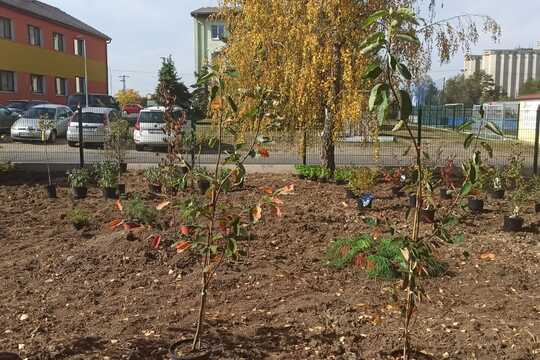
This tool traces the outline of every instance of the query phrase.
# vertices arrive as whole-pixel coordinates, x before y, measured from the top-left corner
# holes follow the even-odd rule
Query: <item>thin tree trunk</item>
[[[324,127],[322,135],[322,149],[321,160],[322,166],[330,171],[333,176],[336,167],[335,162],[335,144],[334,140],[335,126],[335,113],[338,107],[342,86],[342,74],[341,43],[336,41],[333,46],[333,63],[331,75],[333,82],[332,94],[330,103],[325,110]]]

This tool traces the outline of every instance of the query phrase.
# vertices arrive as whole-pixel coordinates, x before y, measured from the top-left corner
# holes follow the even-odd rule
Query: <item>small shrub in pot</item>
[[[102,189],[104,197],[108,199],[112,199],[116,198],[119,175],[119,168],[117,162],[108,161],[97,164],[98,184]]]
[[[156,221],[158,217],[158,211],[153,207],[146,206],[142,199],[138,195],[134,195],[130,200],[125,203],[124,208],[124,217],[127,222],[132,223],[147,225],[153,225]]]
[[[92,179],[91,171],[86,168],[81,168],[79,169],[75,169],[68,171],[67,176],[68,174],[68,181],[72,189],[73,195],[75,199],[81,199],[86,198],[88,190],[88,186]]]
[[[528,199],[529,194],[529,190],[526,186],[525,182],[521,181],[514,190],[511,195],[511,199],[510,203],[511,207],[511,211],[510,215],[505,216],[503,224],[503,230],[509,232],[514,232],[521,231],[524,223],[524,219],[521,215],[521,212],[525,203]]]
[[[79,230],[89,225],[90,223],[90,215],[86,212],[83,210],[76,208],[72,210],[67,214],[67,217],[75,229]]]
[[[161,169],[158,167],[151,167],[144,170],[144,176],[148,184],[150,192],[155,193],[161,193],[162,187],[162,176]]]

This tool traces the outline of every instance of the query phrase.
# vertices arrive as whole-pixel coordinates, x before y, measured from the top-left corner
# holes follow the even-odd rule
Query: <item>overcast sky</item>
[[[171,54],[176,62],[178,73],[188,85],[194,82],[194,59],[193,20],[190,15],[191,11],[200,7],[215,5],[218,0],[41,0],[56,6],[107,34],[113,39],[109,49],[109,60],[112,82],[112,93],[116,92],[121,86],[118,76],[128,74],[127,87],[136,89],[143,95],[154,91],[161,57]],[[486,35],[472,51],[478,53],[487,48],[500,48],[533,47],[536,41],[540,41],[540,28],[537,23],[540,12],[540,0],[446,0],[446,6],[438,11],[440,18],[466,13],[487,14],[495,18],[502,25],[503,35],[501,41],[495,44]],[[451,63],[440,66],[435,60],[431,76],[440,86],[444,77],[456,76],[463,67],[463,54],[459,54]]]

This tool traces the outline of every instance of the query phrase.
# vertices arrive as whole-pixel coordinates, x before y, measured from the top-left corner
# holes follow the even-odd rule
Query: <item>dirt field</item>
[[[171,246],[175,240],[170,229],[164,230],[160,250],[153,250],[144,240],[151,232],[128,236],[123,230],[113,231],[106,224],[119,217],[114,201],[103,200],[98,189],[91,189],[89,199],[73,201],[65,184],[59,190],[59,199],[51,201],[45,198],[42,179],[14,174],[0,177],[0,233],[2,244],[0,252],[0,351],[16,352],[29,359],[167,359],[167,347],[176,340],[193,334],[198,304],[200,266],[192,253],[177,254]],[[292,183],[296,185],[295,194],[284,198],[283,218],[267,217],[256,229],[251,240],[240,243],[250,254],[240,262],[223,267],[210,293],[206,339],[222,350],[214,359],[387,359],[386,354],[400,347],[402,324],[395,290],[396,282],[371,279],[362,271],[353,269],[337,270],[326,265],[325,251],[334,239],[369,231],[352,200],[347,200],[342,186],[299,180],[287,175],[251,175],[246,189],[229,195],[246,202],[255,198],[263,186],[277,187]],[[463,243],[442,248],[439,255],[449,266],[449,272],[443,277],[424,280],[431,301],[422,304],[413,329],[415,347],[437,359],[494,359],[529,360],[540,359],[540,217],[528,208],[526,233],[506,234],[500,231],[502,214],[498,208],[505,203],[489,200],[486,213],[468,217],[458,228],[468,234]],[[367,216],[391,219],[404,229],[406,198],[392,199],[387,185],[379,185],[375,192],[378,198]],[[91,226],[76,231],[65,216],[76,205],[92,214]],[[146,192],[146,186],[133,174],[127,181],[128,192]],[[147,198],[155,206],[160,200]]]

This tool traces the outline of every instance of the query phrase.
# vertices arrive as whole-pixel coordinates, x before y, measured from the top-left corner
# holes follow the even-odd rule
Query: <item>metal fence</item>
[[[133,164],[146,164],[159,163],[166,155],[167,149],[163,140],[162,119],[157,112],[141,115],[137,122],[137,115],[120,114],[101,109],[92,109],[82,115],[80,128],[77,115],[57,118],[58,113],[54,114],[55,128],[43,137],[38,128],[36,119],[18,119],[4,135],[0,145],[0,162],[79,164],[82,155],[86,163],[98,162],[115,156],[115,143],[106,145],[111,125],[123,118],[129,125],[129,135],[125,145],[125,162]],[[474,149],[465,149],[462,145],[468,133],[458,131],[461,124],[473,120],[473,125],[469,132],[476,132],[481,121],[480,107],[467,108],[454,106],[424,107],[416,109],[411,121],[415,136],[421,136],[424,152],[428,154],[433,165],[443,164],[449,159],[460,161],[470,157]],[[346,126],[336,137],[335,159],[338,165],[393,166],[406,166],[414,160],[412,151],[406,152],[411,143],[405,131],[392,132],[392,124],[382,127],[377,135],[373,135],[365,124]],[[534,110],[499,108],[485,108],[484,119],[493,122],[503,130],[505,136],[501,137],[488,132],[480,132],[481,138],[493,148],[493,157],[490,161],[494,165],[504,165],[514,151],[520,152],[526,161],[526,166],[531,169],[538,168],[538,126],[539,112]],[[276,133],[267,134],[273,141],[268,147],[270,157],[251,159],[247,163],[266,164],[298,164],[304,161],[300,147],[304,133]],[[197,124],[194,129],[199,144],[193,148],[185,148],[185,154],[189,159],[194,151],[196,163],[205,164],[215,162],[217,156],[215,150],[208,146],[208,140],[217,133],[211,124]],[[319,164],[322,145],[319,130],[306,131],[305,162],[311,164]],[[237,140],[228,136],[224,141],[231,146]],[[82,129],[83,141],[82,151],[79,142],[79,129]],[[420,121],[422,125],[419,133],[418,125]],[[251,135],[246,134],[246,141]]]

